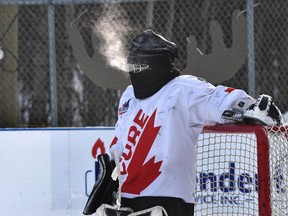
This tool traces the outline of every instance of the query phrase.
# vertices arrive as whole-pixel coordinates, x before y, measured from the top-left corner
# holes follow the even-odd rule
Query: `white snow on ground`
[[[283,122],[284,124],[288,124],[288,111],[287,111],[281,115],[283,115]]]

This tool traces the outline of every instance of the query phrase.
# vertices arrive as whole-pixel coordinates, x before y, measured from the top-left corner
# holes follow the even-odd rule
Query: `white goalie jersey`
[[[196,185],[196,148],[198,137],[204,126],[219,123],[228,123],[229,120],[222,118],[222,113],[226,110],[236,110],[243,113],[255,100],[248,95],[242,90],[226,87],[221,85],[216,87],[206,81],[190,75],[182,75],[174,79],[168,83],[152,96],[141,100],[135,98],[132,85],[128,87],[123,94],[120,100],[117,123],[115,127],[115,137],[110,146],[111,153],[116,149],[120,159],[120,165],[122,189],[122,197],[131,198],[139,196],[155,196],[178,197],[189,203],[194,203],[193,195]]]

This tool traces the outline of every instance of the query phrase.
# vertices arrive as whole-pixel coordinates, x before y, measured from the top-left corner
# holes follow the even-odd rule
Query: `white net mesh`
[[[268,135],[269,145],[269,155],[270,177],[271,203],[272,215],[288,215],[288,125],[280,127],[265,128]]]
[[[265,207],[267,201],[270,202],[272,215],[288,215],[287,201],[288,183],[287,174],[288,170],[287,163],[288,152],[287,127],[275,128],[265,128],[259,125],[255,126],[251,125],[218,125],[205,128],[198,141],[197,168],[197,186],[195,196],[196,207],[195,208],[195,215],[258,215],[262,212],[270,212],[270,208]],[[265,170],[269,170],[269,165],[261,162],[260,156],[267,162],[269,154],[265,154],[265,144],[268,150],[267,140],[270,148],[269,158],[270,164],[270,182],[269,179],[269,174],[265,174]],[[267,195],[265,190],[260,190],[259,186],[269,188],[269,183],[271,186],[271,199],[266,200]],[[257,151],[257,146],[263,153]],[[264,197],[265,199],[259,199],[258,196]],[[261,180],[261,185],[257,183]],[[258,206],[264,206],[262,209]]]

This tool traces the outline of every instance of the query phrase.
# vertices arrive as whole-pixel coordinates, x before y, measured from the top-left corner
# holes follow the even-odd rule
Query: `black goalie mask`
[[[131,81],[134,89],[135,97],[139,99],[143,99],[151,96],[161,89],[164,85],[174,78],[180,74],[178,70],[174,68],[174,61],[178,56],[178,50],[176,44],[167,40],[163,37],[157,34],[150,29],[143,32],[134,38],[128,55],[128,69]]]

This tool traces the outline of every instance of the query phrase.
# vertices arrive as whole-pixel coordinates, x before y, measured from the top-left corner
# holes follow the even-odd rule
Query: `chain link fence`
[[[221,84],[244,89],[253,96],[264,93],[272,96],[282,112],[288,111],[287,90],[288,72],[287,28],[288,6],[284,0],[274,1],[230,0],[175,0],[135,1],[87,0],[12,0],[8,1],[2,0],[0,6],[0,127],[37,127],[58,126],[62,127],[81,126],[114,126],[117,118],[117,106],[121,93],[129,83],[129,78],[126,73],[122,72],[128,47],[133,37],[149,27],[178,44],[179,57],[175,65],[185,74],[193,74],[203,77],[214,84]]]

